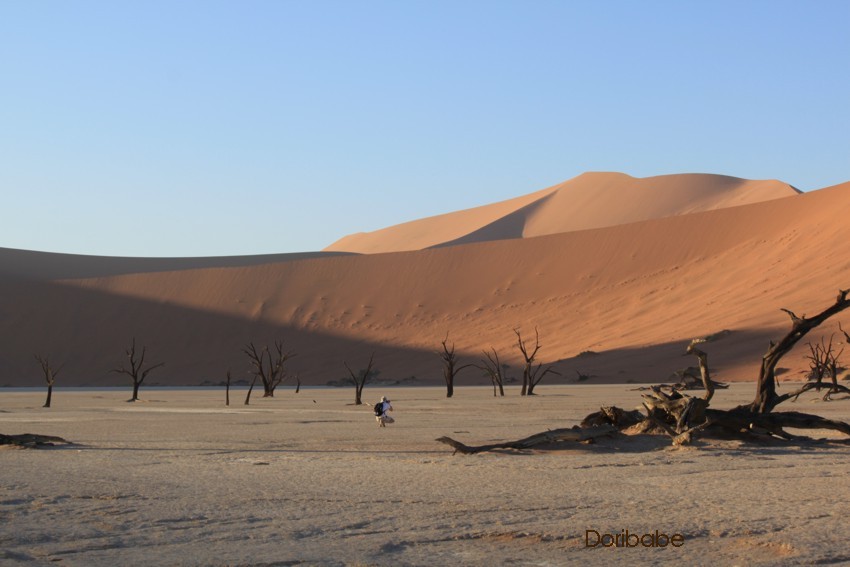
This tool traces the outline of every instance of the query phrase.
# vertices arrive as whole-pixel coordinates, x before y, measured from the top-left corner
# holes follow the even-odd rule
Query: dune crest
[[[503,202],[407,222],[371,232],[349,235],[328,246],[324,251],[342,251],[366,254],[412,250],[493,240],[524,238],[612,226],[737,206],[793,196],[801,193],[788,184],[775,180],[748,180],[727,176],[708,174],[679,174],[637,178],[622,173],[588,172],[549,188]]]

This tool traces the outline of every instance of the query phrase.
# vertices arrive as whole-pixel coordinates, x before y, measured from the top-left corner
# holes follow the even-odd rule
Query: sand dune
[[[328,257],[346,254],[336,252],[308,252],[300,253],[213,257],[138,258],[128,257],[109,257],[69,254],[51,253],[4,248],[0,247],[0,275],[33,280],[52,280],[86,278],[138,273],[159,272],[216,267],[229,267],[248,266],[318,257]]]
[[[350,235],[330,245],[326,250],[371,253],[414,250],[437,246],[516,238],[523,238],[611,226],[748,204],[796,195],[798,191],[791,186],[776,180],[754,181],[725,176],[702,174],[685,174],[638,178],[619,173],[595,173],[586,173],[560,184],[519,198],[491,205],[413,221],[368,233]]]
[[[493,345],[510,365],[518,362],[512,328],[519,327],[527,336],[540,329],[542,362],[554,363],[563,376],[552,381],[574,381],[577,372],[591,375],[594,382],[659,381],[694,362],[681,355],[690,338],[730,329],[731,335],[706,347],[719,380],[751,380],[768,340],[785,331],[787,319],[780,306],[811,314],[831,302],[837,290],[850,283],[850,230],[845,218],[850,206],[850,183],[805,194],[603,228],[394,253],[269,259],[267,263],[228,261],[202,267],[184,266],[166,271],[144,271],[144,261],[115,272],[107,259],[99,270],[57,269],[51,262],[57,257],[27,254],[21,268],[7,259],[15,254],[6,250],[0,277],[0,310],[4,323],[0,344],[0,385],[40,384],[40,376],[31,355],[37,351],[67,362],[63,384],[124,384],[123,378],[107,371],[121,362],[122,350],[132,336],[149,345],[152,357],[167,363],[149,379],[164,384],[193,384],[222,381],[227,368],[244,377],[248,366],[239,348],[248,340],[269,341],[282,336],[298,354],[290,367],[305,383],[320,384],[345,377],[344,361],[362,368],[373,351],[383,379],[401,380],[415,375],[417,384],[442,381],[435,351],[448,332],[466,361]],[[797,378],[805,365],[802,352],[783,360],[787,377]],[[459,380],[470,385],[485,382],[476,372],[467,371]],[[834,330],[835,322],[823,327],[825,334]]]

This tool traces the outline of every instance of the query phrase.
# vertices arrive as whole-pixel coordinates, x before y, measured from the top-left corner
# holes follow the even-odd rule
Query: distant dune
[[[639,179],[620,173],[586,173],[558,185],[518,198],[494,204],[408,222],[372,232],[349,235],[330,245],[324,250],[370,253],[416,250],[436,246],[547,235],[586,229],[605,227],[742,205],[791,196],[800,193],[794,187],[776,180],[754,181],[719,175],[697,174],[668,175]]]
[[[721,176],[664,176],[657,183],[605,173],[612,186],[598,189],[598,203],[582,180],[595,174],[574,179],[570,190],[547,190],[524,202],[494,205],[488,224],[504,223],[512,214],[524,227],[503,239],[452,235],[455,245],[421,239],[422,250],[376,254],[287,256],[196,260],[82,259],[83,269],[67,256],[0,250],[0,385],[37,385],[42,382],[31,354],[40,352],[65,365],[59,385],[122,385],[126,380],[108,370],[122,363],[123,349],[133,337],[148,346],[150,360],[167,363],[148,378],[154,384],[220,383],[229,368],[235,377],[247,377],[248,364],[239,348],[248,340],[264,342],[280,337],[298,354],[289,367],[307,385],[345,378],[344,361],[354,368],[364,367],[373,351],[381,380],[433,384],[441,382],[439,359],[434,353],[447,333],[464,362],[474,361],[484,349],[495,347],[517,377],[514,327],[530,337],[539,328],[541,361],[554,364],[562,376],[550,380],[572,383],[580,372],[593,382],[668,381],[673,372],[696,363],[682,354],[690,338],[720,333],[722,338],[705,346],[719,380],[752,380],[767,343],[789,327],[781,307],[811,314],[832,302],[838,289],[850,287],[850,183],[802,194],[780,182],[749,182]],[[556,211],[567,210],[582,199],[589,203],[584,210],[610,211],[611,226],[596,228],[559,223]],[[784,358],[782,379],[799,379],[806,362],[801,351]],[[486,383],[477,370],[467,370],[458,377],[461,384]],[[634,193],[653,196],[623,204],[622,177]],[[838,318],[819,330],[827,335],[836,329]],[[589,212],[568,222],[595,221]],[[687,185],[692,193],[682,198],[677,188]]]

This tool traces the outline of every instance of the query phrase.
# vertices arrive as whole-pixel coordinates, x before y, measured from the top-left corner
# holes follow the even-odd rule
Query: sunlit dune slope
[[[798,191],[788,184],[774,180],[754,181],[719,175],[699,174],[683,174],[636,178],[620,173],[586,173],[558,185],[513,200],[413,221],[372,232],[349,235],[329,246],[325,250],[371,253],[414,250],[443,245],[538,236],[617,225],[747,204],[796,195]]]

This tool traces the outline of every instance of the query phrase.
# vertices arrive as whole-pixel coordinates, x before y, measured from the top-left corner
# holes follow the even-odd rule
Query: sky
[[[590,171],[619,171],[638,177],[678,173],[714,173],[753,179],[780,179],[806,191],[850,181],[850,1],[717,0],[705,1],[608,0],[256,1],[0,1],[0,247],[110,256],[222,256],[320,250],[345,235],[525,195]]]

